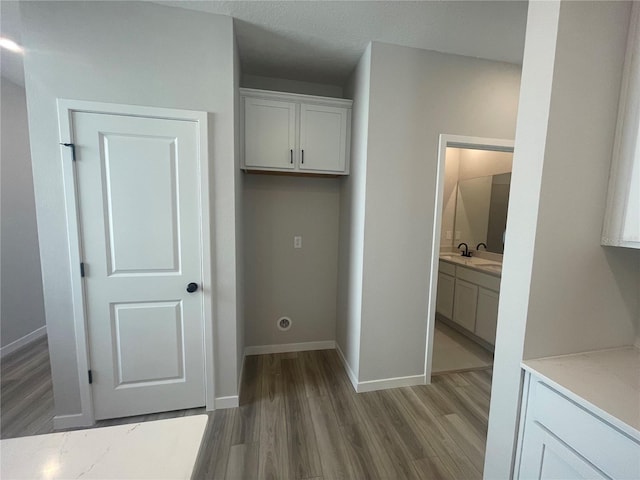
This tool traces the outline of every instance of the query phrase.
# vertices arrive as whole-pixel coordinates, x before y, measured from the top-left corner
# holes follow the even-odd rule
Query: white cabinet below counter
[[[492,346],[495,344],[500,283],[500,277],[473,269],[457,265],[441,260],[439,264],[438,286],[436,300],[436,311],[439,316],[455,324],[471,335],[475,340],[479,339]]]
[[[640,479],[640,380],[637,375],[640,370],[640,351],[633,347],[615,349],[527,361],[523,363],[525,374],[517,459],[514,479],[555,479]]]
[[[348,175],[349,169],[352,100],[246,89],[240,89],[243,108],[241,135],[242,153],[242,169],[249,171],[257,171],[305,174]]]

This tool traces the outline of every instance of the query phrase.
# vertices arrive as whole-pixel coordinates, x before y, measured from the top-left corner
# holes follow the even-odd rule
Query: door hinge
[[[80,265],[80,273],[81,277],[85,277],[85,266],[84,262],[81,262]]]
[[[94,383],[93,382],[92,370],[88,370],[88,383],[90,384]]]
[[[76,161],[76,155],[75,148],[75,144],[71,143],[60,143],[60,145],[71,148],[72,154],[72,160],[75,161]]]

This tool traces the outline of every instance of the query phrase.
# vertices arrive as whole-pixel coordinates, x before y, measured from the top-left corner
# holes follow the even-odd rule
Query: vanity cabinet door
[[[301,104],[300,111],[300,170],[315,172],[342,173],[346,171],[348,120],[348,109],[339,107],[319,105]]]
[[[453,321],[454,321],[471,332],[475,332],[476,313],[478,293],[478,286],[459,279],[458,277],[455,281],[454,310]]]
[[[478,292],[476,321],[475,330],[475,334],[492,345],[495,345],[499,297],[499,293],[479,287]]]
[[[521,461],[518,479],[563,480],[601,479],[608,478],[567,445],[541,426],[537,422],[533,422],[527,426],[523,440]]]
[[[448,275],[439,272],[438,279],[436,307],[436,312],[448,319],[452,319],[453,315],[454,294],[455,284],[455,278],[449,275]]]
[[[296,134],[296,104],[292,102],[277,101],[248,97],[244,99],[245,105],[244,119],[245,123],[245,140],[244,163],[246,168],[256,168],[264,170],[295,170]]]

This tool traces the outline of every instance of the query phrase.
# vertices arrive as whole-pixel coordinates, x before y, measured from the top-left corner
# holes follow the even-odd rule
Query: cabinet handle
[[[290,153],[290,163],[293,164],[293,151],[291,148]]]
[[[301,153],[301,163],[304,164],[304,151],[302,148]]]

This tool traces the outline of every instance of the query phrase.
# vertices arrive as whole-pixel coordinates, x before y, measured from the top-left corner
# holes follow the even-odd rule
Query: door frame
[[[440,134],[439,139],[436,181],[433,232],[431,256],[431,270],[429,274],[429,288],[427,310],[427,329],[425,355],[425,384],[431,384],[432,368],[433,344],[435,330],[436,302],[438,277],[440,244],[441,233],[446,151],[447,147],[480,149],[493,151],[514,152],[514,140],[480,137],[445,134]]]
[[[57,104],[60,150],[62,161],[62,170],[67,233],[69,241],[68,248],[69,263],[71,274],[71,284],[73,319],[75,330],[75,344],[82,415],[74,421],[74,426],[89,426],[95,423],[93,404],[92,389],[88,381],[88,372],[91,367],[90,362],[84,284],[81,277],[80,266],[82,259],[81,228],[79,213],[79,202],[73,149],[61,144],[74,142],[72,113],[76,112],[118,115],[195,122],[197,126],[198,144],[198,163],[200,214],[200,243],[201,253],[203,340],[205,399],[206,411],[215,410],[214,328],[213,306],[212,241],[210,220],[208,118],[206,112],[64,99],[58,98]]]

